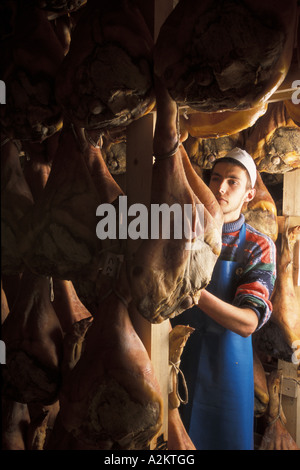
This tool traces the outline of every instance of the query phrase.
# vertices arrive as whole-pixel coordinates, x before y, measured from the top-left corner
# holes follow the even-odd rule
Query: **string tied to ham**
[[[180,360],[176,363],[175,363],[170,360],[169,359],[169,363],[174,371],[177,377],[176,382],[176,394],[181,404],[187,404],[188,402],[188,389],[184,374],[183,373],[181,369],[179,368],[178,364],[180,364]],[[185,394],[185,398],[182,398],[179,392],[179,375],[180,375],[182,379],[184,392]]]

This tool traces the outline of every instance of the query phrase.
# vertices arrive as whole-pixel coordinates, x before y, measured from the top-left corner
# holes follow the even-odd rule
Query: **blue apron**
[[[197,307],[193,307],[176,318],[176,324],[188,324],[196,329],[186,343],[181,359],[181,369],[184,373],[188,388],[189,397],[188,404],[181,406],[180,411],[183,422],[196,448],[200,450],[253,450],[254,391],[253,368],[252,336],[245,338],[223,327],[206,315]],[[245,223],[242,225],[239,237],[238,257],[237,261],[224,261],[219,259],[216,264],[211,281],[207,289],[215,295],[225,301],[231,303],[235,294],[237,274],[241,261],[246,235]]]

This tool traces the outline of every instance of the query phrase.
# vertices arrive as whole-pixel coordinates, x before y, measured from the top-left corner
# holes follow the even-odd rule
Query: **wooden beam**
[[[153,158],[153,134],[155,115],[154,113],[150,113],[129,125],[127,129],[127,159],[126,182],[126,190],[128,207],[137,202],[150,208]],[[134,327],[144,344],[153,365],[157,379],[159,383],[163,400],[163,425],[160,433],[156,439],[151,442],[151,449],[155,449],[159,443],[167,442],[168,436],[168,385],[169,363],[169,323],[166,321],[158,325],[152,324],[141,316],[138,312],[134,312],[131,316]],[[141,241],[128,239],[127,242],[127,248],[129,255],[137,250]]]

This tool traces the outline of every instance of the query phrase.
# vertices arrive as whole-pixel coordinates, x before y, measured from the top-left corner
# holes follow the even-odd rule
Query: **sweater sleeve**
[[[258,316],[259,321],[257,329],[261,328],[270,318],[272,311],[272,306],[270,298],[273,291],[276,277],[276,250],[275,245],[271,239],[252,228],[252,227],[247,228],[245,252],[247,255],[247,264],[241,270],[233,303],[235,306],[243,308],[252,308]]]

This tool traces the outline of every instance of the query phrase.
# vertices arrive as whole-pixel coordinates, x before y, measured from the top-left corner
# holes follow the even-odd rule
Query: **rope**
[[[95,148],[102,148],[103,141],[102,140],[102,134],[101,132],[96,142],[88,133],[85,128],[84,132],[86,140]]]
[[[188,403],[188,389],[184,375],[180,368],[176,364],[171,361],[169,361],[169,363],[174,369],[177,376],[176,385],[176,394],[181,404],[186,404]],[[183,383],[183,385],[185,393],[185,399],[182,399],[179,393],[179,384],[178,377],[179,373],[181,375]]]
[[[175,145],[175,146],[172,150],[165,154],[161,155],[154,155],[155,159],[158,160],[163,160],[171,157],[175,155],[179,147],[180,143],[180,141],[178,140]]]

